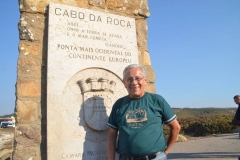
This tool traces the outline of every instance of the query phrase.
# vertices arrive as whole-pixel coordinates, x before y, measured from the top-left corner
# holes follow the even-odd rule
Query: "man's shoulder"
[[[154,99],[158,99],[163,100],[164,99],[161,95],[153,93],[147,92],[146,91],[146,96],[149,97],[153,98]]]
[[[126,96],[121,97],[116,101],[119,101],[127,99],[129,96],[130,95],[126,95]]]
[[[121,103],[127,101],[129,99],[129,95],[125,95],[127,96],[122,97],[118,99],[117,99],[115,103]]]

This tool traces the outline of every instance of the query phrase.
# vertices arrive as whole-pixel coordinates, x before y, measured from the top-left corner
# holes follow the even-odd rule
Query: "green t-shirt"
[[[163,132],[163,123],[170,124],[176,117],[173,111],[169,105],[162,96],[155,94],[145,92],[144,96],[140,98],[132,99],[129,95],[124,97],[117,100],[113,106],[107,125],[110,127],[119,131],[119,136],[117,149],[117,153],[126,155],[131,156],[141,156],[153,154],[159,151],[165,150],[167,146],[166,143]]]

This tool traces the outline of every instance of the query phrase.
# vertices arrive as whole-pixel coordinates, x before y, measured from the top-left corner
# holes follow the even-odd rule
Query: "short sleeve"
[[[116,117],[117,119],[116,114],[116,109],[118,105],[117,106],[117,102],[114,103],[116,104],[114,104],[111,112],[107,123],[107,126],[113,129],[118,130],[118,126],[116,122]]]
[[[165,124],[169,124],[174,120],[177,118],[177,117],[173,110],[163,97],[160,96],[160,103],[162,110],[162,120]]]

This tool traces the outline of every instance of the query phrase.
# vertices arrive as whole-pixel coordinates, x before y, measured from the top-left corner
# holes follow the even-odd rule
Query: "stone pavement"
[[[197,138],[189,140],[186,142],[181,142],[175,143],[175,144],[168,155],[168,159],[171,160],[238,160],[238,156],[240,156],[240,140],[238,134],[239,133],[231,133],[233,134],[228,134],[214,135],[202,138]]]

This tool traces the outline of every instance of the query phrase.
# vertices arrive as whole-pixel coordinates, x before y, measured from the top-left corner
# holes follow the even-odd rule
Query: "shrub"
[[[212,134],[218,134],[231,133],[232,130],[236,128],[237,127],[230,124],[235,115],[228,114],[226,115],[212,115],[198,116],[182,118],[178,118],[179,124],[181,125],[181,129],[180,133],[185,135],[198,136],[204,136]],[[164,134],[167,135],[168,135],[170,130],[169,127],[165,126],[164,127]]]

